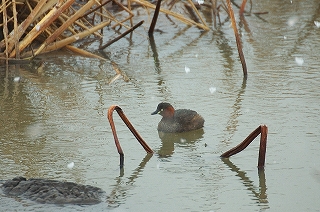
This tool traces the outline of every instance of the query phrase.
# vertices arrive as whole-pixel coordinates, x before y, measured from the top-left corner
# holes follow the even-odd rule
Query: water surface
[[[54,53],[37,58],[32,64],[1,67],[0,98],[0,179],[9,179],[19,175],[29,178],[44,178],[70,181],[99,187],[106,191],[109,197],[100,204],[92,206],[68,206],[40,205],[26,200],[10,198],[0,195],[0,208],[10,211],[41,211],[45,210],[84,211],[251,211],[319,211],[320,180],[319,131],[320,98],[318,90],[320,85],[320,36],[320,29],[315,26],[314,21],[320,21],[320,2],[311,1],[293,1],[253,2],[253,12],[269,11],[266,15],[243,17],[240,29],[248,71],[248,79],[244,80],[232,30],[227,23],[206,33],[162,16],[157,27],[165,32],[155,34],[155,46],[150,46],[145,28],[138,29],[131,39],[122,39],[104,50],[104,55],[109,57],[109,61],[81,57],[65,52]],[[206,119],[204,130],[187,133],[159,136],[156,128],[161,116],[151,116],[158,103],[164,101],[170,102],[177,108],[194,109]],[[106,115],[108,107],[113,104],[119,105],[142,136],[156,153],[152,156],[146,154],[130,132],[115,114],[115,120],[119,139],[125,154],[125,170],[119,171],[119,159]],[[260,124],[266,124],[269,129],[265,171],[258,172],[257,165],[259,138],[245,150],[229,159],[220,160],[219,156],[239,143]],[[126,75],[113,81],[116,75],[110,62],[115,62]],[[88,48],[94,53],[99,44],[93,43]],[[75,164],[71,170],[67,166],[71,161]]]

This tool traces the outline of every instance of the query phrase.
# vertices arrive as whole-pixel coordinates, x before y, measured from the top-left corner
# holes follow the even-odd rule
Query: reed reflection
[[[142,173],[146,165],[150,159],[153,155],[151,154],[146,154],[146,155],[142,160],[138,166],[127,179],[123,179],[124,175],[124,168],[122,168],[121,167],[119,176],[115,178],[116,183],[115,183],[114,187],[108,196],[107,201],[108,205],[113,208],[115,208],[124,203],[127,197],[128,191],[132,189],[133,188],[132,186],[137,179],[142,176]]]
[[[135,181],[141,176],[144,169],[147,163],[153,155],[151,154],[147,154],[138,166],[129,177],[125,180],[123,179],[124,175],[124,169],[123,165],[120,169],[120,175],[116,179],[116,185],[115,185],[107,199],[107,202],[110,207],[118,207],[126,201],[127,195],[133,187]],[[168,133],[158,132],[161,140],[162,144],[158,152],[159,158],[170,157],[174,152],[175,145],[177,144],[180,146],[189,147],[193,147],[195,142],[199,140],[203,137],[204,131],[202,127],[201,129],[187,132],[179,133]],[[113,110],[109,109],[108,113],[108,117],[111,125],[113,122],[109,117]],[[117,111],[122,118],[121,114],[117,109]],[[125,119],[124,122],[128,125]],[[131,131],[133,130],[129,127]]]
[[[226,131],[227,131],[229,135],[230,136],[223,141],[224,142],[229,142],[234,135],[237,129],[238,125],[238,118],[241,114],[241,108],[244,92],[245,94],[246,87],[246,83],[247,81],[245,77],[244,76],[243,81],[241,87],[238,92],[234,103],[232,106],[232,111],[226,127]]]
[[[242,171],[227,158],[222,158],[222,160],[230,169],[232,171],[236,173],[236,176],[238,176],[243,184],[253,195],[257,201],[258,205],[263,207],[263,209],[268,209],[269,207],[269,203],[267,193],[266,179],[264,169],[258,169],[259,185],[258,189],[257,190],[257,186],[254,185],[254,181],[250,180],[250,178],[246,176],[246,172]]]
[[[162,69],[161,68],[160,59],[159,61],[158,54],[156,45],[153,35],[149,35],[149,41],[153,55],[154,60],[155,70],[158,72],[156,73],[160,73]]]

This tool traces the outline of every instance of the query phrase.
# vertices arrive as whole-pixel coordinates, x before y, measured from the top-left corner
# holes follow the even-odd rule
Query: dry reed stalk
[[[196,22],[192,20],[186,18],[182,15],[171,11],[166,9],[161,9],[160,7],[160,11],[166,14],[176,18],[177,19],[182,22],[189,25],[193,25],[197,26],[202,29],[207,31],[210,30],[208,27],[202,24]],[[156,7],[156,6],[144,0],[131,0],[139,4],[149,8],[155,9]]]
[[[213,18],[214,27],[216,28],[216,18],[218,13],[217,12],[217,7],[216,6],[217,0],[211,0],[211,14]]]
[[[131,13],[132,10],[131,5],[131,0],[129,0],[128,3],[128,9]],[[133,21],[131,16],[130,21],[130,25],[132,28],[133,24]]]
[[[170,6],[169,9],[170,11],[173,7],[179,0],[174,0],[167,5]]]
[[[19,44],[19,47],[20,51],[24,50],[36,37],[50,25],[53,21],[57,19],[60,14],[69,7],[71,6],[71,4],[76,0],[67,0],[66,3],[60,6],[58,5],[59,3],[39,22],[26,36]],[[16,53],[17,52],[13,51],[10,53],[10,57],[14,57]]]
[[[77,34],[77,33],[73,27],[75,24],[76,23],[72,23],[72,25],[67,27],[67,28],[73,35],[76,34]],[[58,16],[58,20],[62,23],[64,23],[66,20],[68,16],[64,17],[63,18],[63,13],[59,18]],[[65,36],[61,34],[60,36],[63,37],[61,36]]]
[[[6,10],[7,6],[5,5],[7,5],[5,0],[2,0],[2,5],[4,9],[3,10],[3,24],[4,24],[3,28],[3,32],[4,38],[6,49],[4,53],[5,53],[6,58],[8,58],[9,52],[7,51],[8,47],[8,34],[7,19],[7,14]],[[5,62],[8,64],[8,61]]]
[[[67,28],[72,24],[80,17],[90,8],[97,2],[94,0],[90,0],[89,2],[82,7],[72,16],[56,30],[55,31],[52,35],[47,38],[45,42],[41,45],[35,53],[35,56],[39,54],[45,47],[46,46],[53,42],[59,36],[63,33],[66,28]]]
[[[101,50],[109,46],[113,43],[117,41],[131,32],[141,25],[142,25],[144,21],[140,21],[139,23],[134,26],[130,29],[126,31],[125,32],[114,39],[110,41],[106,44],[102,46],[99,47],[99,50]]]
[[[236,24],[233,10],[231,4],[230,0],[227,0],[227,3],[229,14],[231,21],[235,36],[237,45],[238,52],[242,65],[243,70],[244,78],[247,78],[247,69],[245,60],[244,55],[242,49],[242,47],[240,37],[237,28]]]
[[[81,18],[83,18],[96,11],[100,9],[102,9],[102,7],[112,1],[114,0],[109,0],[103,3],[99,3],[99,4],[100,5],[95,8],[85,13]],[[101,11],[100,12],[101,14]]]
[[[124,153],[121,147],[117,134],[115,126],[113,119],[113,114],[114,110],[116,110],[118,114],[123,121],[138,141],[148,154],[153,154],[153,151],[144,140],[141,136],[135,129],[120,107],[116,105],[113,105],[109,107],[107,117],[110,124],[114,138],[115,144],[118,152],[120,156],[120,167],[122,168],[124,164]]]
[[[118,79],[122,76],[124,81],[127,82],[129,81],[129,79],[127,75],[120,69],[116,63],[112,61],[112,66],[116,73],[116,76],[111,79],[109,83],[109,85],[116,81]]]
[[[42,5],[43,3],[43,5],[37,13],[36,12],[33,20],[35,20],[39,18],[41,16],[45,15],[46,12],[52,9],[53,6],[57,4],[57,0],[40,0],[38,3],[39,5],[40,1]],[[30,6],[30,10],[32,10],[31,4]],[[28,1],[27,2],[28,4]]]
[[[131,11],[131,10],[124,6],[120,3],[116,1],[112,0],[109,0],[100,5],[96,8],[88,12],[81,17],[83,17],[88,15],[93,12],[95,12],[96,15],[100,15],[102,17],[106,17],[104,18],[110,19],[118,24],[116,24],[110,27],[113,29],[115,29],[115,27],[120,26],[118,25],[123,26],[128,29],[132,28],[123,24],[123,23],[130,19],[130,23],[134,15]],[[118,5],[121,9],[125,10],[129,15],[130,16],[124,19],[125,20],[118,21],[109,11],[102,7],[104,5],[110,2],[112,2],[111,1]],[[100,10],[100,12],[96,12],[99,8],[108,15],[103,14]],[[131,26],[133,25],[131,22]],[[86,20],[85,18],[84,20]]]
[[[121,21],[117,24],[111,27],[113,28],[113,29],[121,23],[123,23],[130,19],[131,20],[133,19],[131,18],[135,15],[130,11],[132,10],[130,10],[126,7],[116,1],[112,1],[115,3],[121,8],[126,11],[129,15],[130,16]],[[133,26],[133,22],[130,21],[131,27]]]
[[[260,145],[259,149],[258,166],[259,169],[263,168],[265,164],[266,147],[267,143],[267,139],[268,129],[266,125],[261,125],[249,134],[247,138],[235,147],[222,154],[220,157],[225,158],[231,157],[231,156],[236,154],[242,151],[243,150],[260,134]]]
[[[8,46],[6,49],[9,51],[7,52],[11,52],[16,43],[15,40],[15,36],[19,40],[24,33],[27,28],[34,20],[35,16],[46,2],[46,0],[43,0],[39,1],[35,8],[31,12],[27,18],[19,25],[16,34],[13,30],[13,35],[11,32],[10,34],[7,43],[8,41]],[[0,42],[0,48],[1,48],[5,45],[4,42]]]
[[[102,60],[106,60],[104,61],[108,60],[104,58],[95,54],[89,52],[82,49],[80,49],[76,47],[69,45],[67,45],[64,47],[71,51],[85,57],[89,57],[96,58]]]
[[[158,0],[156,6],[154,13],[154,15],[148,31],[149,36],[152,35],[153,35],[154,30],[157,20],[161,6],[161,0]]]
[[[96,16],[100,16],[102,24],[96,27],[102,30],[101,26],[114,21],[115,23],[112,28],[119,26],[129,29],[122,36],[134,30],[137,26],[130,27],[123,23],[129,20],[132,25],[134,15],[131,9],[131,0],[127,1],[129,9],[121,3],[114,0],[107,0],[103,3],[102,0],[90,0],[84,6],[79,3],[74,3],[79,6],[79,10],[72,7],[75,0],[46,0],[30,0],[19,2],[22,0],[2,0],[2,4],[0,8],[3,18],[3,23],[0,23],[3,27],[3,32],[4,38],[0,43],[0,49],[4,49],[4,53],[0,53],[0,56],[4,56],[8,59],[13,57],[19,58],[19,55],[31,57],[61,48],[77,40],[89,35],[88,32],[102,38],[101,34],[95,30],[94,21]],[[186,18],[182,15],[165,9],[160,9],[161,12],[174,17],[183,22],[189,25],[194,25],[205,30],[209,30],[193,3],[189,0],[192,7],[200,18],[202,23],[198,23],[192,20]],[[121,9],[129,14],[122,20],[118,20],[110,11],[103,6],[112,1]],[[40,41],[40,47],[34,51],[25,52],[25,48],[35,40]],[[144,0],[132,0],[134,2],[143,7],[154,9],[156,6]],[[17,4],[23,5],[25,6],[23,13],[19,14]],[[67,30],[74,35],[69,38],[65,38],[64,32]],[[12,31],[9,32],[8,25],[14,26]],[[20,17],[26,17],[25,20],[19,22]],[[105,17],[109,22],[102,22]],[[30,26],[33,26],[31,30],[27,31]],[[13,17],[9,17],[8,14],[13,14]],[[93,9],[93,5],[99,5]],[[90,14],[94,15],[88,19]],[[26,36],[20,41],[23,35]],[[56,40],[60,40],[54,43],[52,43]],[[90,24],[90,19],[92,20]]]
[[[106,21],[106,22],[101,23],[98,25],[82,32],[64,39],[51,44],[45,47],[45,48],[42,53],[47,53],[52,51],[57,50],[76,41],[85,37],[91,34],[96,31],[97,31],[110,24],[110,21]],[[32,52],[29,51],[22,56],[26,57],[30,57],[33,55]]]
[[[131,29],[131,27],[124,24],[127,20],[132,19],[132,17],[135,15],[125,7],[123,6],[122,8],[131,15],[128,16],[130,17],[124,18],[126,19],[120,21],[118,20],[108,11],[107,10],[105,11],[107,15],[102,14],[97,12],[97,14],[105,17],[112,20],[113,21],[117,23],[110,28],[114,29],[118,26],[124,27],[128,29]]]
[[[206,23],[203,19],[199,12],[192,1],[193,0],[188,0],[189,2],[189,3],[193,9],[196,13],[197,15],[200,19],[203,25],[206,25],[204,26],[208,27],[206,24]]]
[[[85,30],[89,30],[90,28],[84,24],[81,20],[77,20],[73,23],[79,26],[80,27]],[[101,39],[102,37],[100,33],[95,31],[93,34],[96,36],[100,37]],[[68,18],[70,17],[65,14],[61,14],[62,17],[66,19],[70,19]],[[90,24],[88,21],[87,24]],[[85,18],[84,21],[86,21]],[[75,34],[77,34],[76,32]]]
[[[243,15],[245,8],[245,7],[247,0],[243,0],[243,1],[240,8],[239,14],[242,15]]]
[[[16,0],[11,1],[13,2],[13,10],[14,24],[14,28],[13,32],[14,30],[15,51],[18,52],[16,56],[16,59],[20,59],[19,47],[18,45],[19,39],[17,35],[17,30],[18,26],[17,19],[16,2]]]
[[[113,29],[117,26],[121,25],[119,26],[123,27],[122,26],[128,29],[132,28],[131,27],[124,24],[121,22],[125,22],[123,21],[119,21],[108,11],[104,11],[108,14],[107,15],[105,14],[99,13],[101,12],[96,12],[96,14],[111,20],[112,21],[116,22],[116,24],[110,27]],[[129,20],[129,18],[126,18],[126,20]]]

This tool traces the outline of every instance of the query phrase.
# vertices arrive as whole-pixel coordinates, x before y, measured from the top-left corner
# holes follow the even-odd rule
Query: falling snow
[[[20,81],[20,77],[16,77],[12,80],[15,82],[19,82]]]
[[[303,58],[297,57],[295,57],[295,61],[298,65],[302,66],[300,65],[303,65],[304,61]]]
[[[186,143],[187,140],[183,138],[180,138],[180,142],[182,143]]]
[[[186,66],[185,67],[185,72],[188,73],[190,72],[190,68]]]
[[[297,16],[292,16],[294,17],[290,17],[287,22],[288,26],[291,27],[295,25],[298,21],[299,20]]]
[[[215,93],[216,91],[216,87],[210,87],[209,90],[211,94]]]
[[[314,21],[315,26],[318,28],[320,28],[320,22],[318,21]]]
[[[204,3],[204,0],[197,0],[198,4],[200,5]]]
[[[67,166],[70,170],[71,169],[74,167],[74,162],[69,163]]]

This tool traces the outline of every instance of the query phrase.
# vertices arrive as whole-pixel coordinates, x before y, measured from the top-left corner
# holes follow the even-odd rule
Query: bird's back
[[[168,132],[182,132],[194,130],[202,128],[204,124],[204,119],[195,111],[187,109],[178,109],[177,111],[176,109],[173,118],[161,118],[163,119],[159,122],[158,129],[159,131]]]

